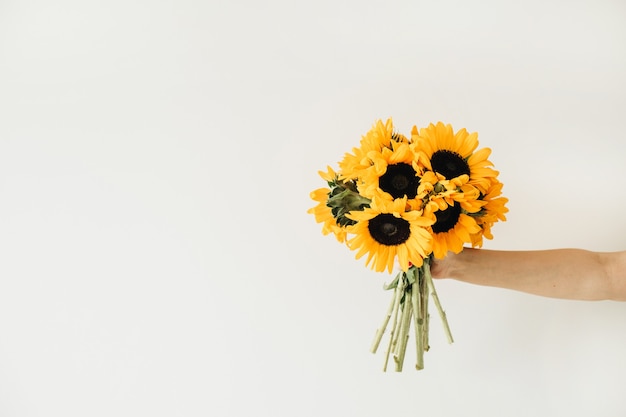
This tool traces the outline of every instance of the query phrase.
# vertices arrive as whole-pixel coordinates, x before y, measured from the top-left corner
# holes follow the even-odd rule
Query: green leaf
[[[413,266],[408,269],[408,270],[405,274],[409,285],[413,284],[417,281],[416,268]]]
[[[383,287],[385,291],[386,290],[394,289],[398,286],[399,280],[403,272],[400,272],[391,283],[387,284],[386,283]]]

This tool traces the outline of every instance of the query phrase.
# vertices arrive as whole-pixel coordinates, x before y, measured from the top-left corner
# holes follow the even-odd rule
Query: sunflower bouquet
[[[391,119],[383,123],[380,119],[361,140],[360,145],[344,155],[337,172],[330,167],[319,174],[329,186],[312,191],[311,196],[318,204],[309,211],[322,226],[323,235],[330,234],[356,252],[357,260],[367,255],[365,264],[378,272],[391,271],[399,265],[400,271],[384,289],[394,292],[382,324],[377,331],[370,351],[376,353],[389,323],[391,328],[382,370],[387,370],[389,359],[393,356],[396,372],[402,370],[412,326],[415,337],[417,370],[424,368],[424,352],[429,350],[429,298],[435,303],[449,342],[453,341],[445,313],[438,298],[430,271],[431,262],[446,257],[448,252],[459,253],[466,244],[476,247],[482,247],[483,238],[492,239],[491,229],[494,223],[505,220],[507,199],[501,196],[502,184],[497,180],[498,173],[488,159],[490,148],[478,149],[477,134],[462,129],[454,133],[452,126],[440,122],[421,129],[413,127],[410,138],[396,132]]]

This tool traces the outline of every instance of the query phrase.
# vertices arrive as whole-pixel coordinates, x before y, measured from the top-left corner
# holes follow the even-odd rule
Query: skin
[[[503,251],[465,248],[460,254],[449,253],[443,260],[435,260],[431,269],[434,278],[450,278],[469,283],[480,285],[504,288],[552,298],[576,300],[603,300],[626,301],[626,251],[616,252],[595,252],[579,249],[562,249],[531,251]]]

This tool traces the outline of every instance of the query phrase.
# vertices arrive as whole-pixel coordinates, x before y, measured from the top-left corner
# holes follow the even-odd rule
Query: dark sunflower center
[[[404,219],[395,217],[391,214],[383,213],[368,221],[368,227],[370,234],[374,240],[381,244],[388,246],[392,246],[399,245],[407,241],[410,236],[410,225],[408,221]]]
[[[447,179],[451,179],[464,174],[470,175],[470,169],[468,164],[458,153],[448,150],[439,150],[434,152],[431,158],[432,169],[436,172],[442,174]]]
[[[415,198],[420,180],[416,175],[416,172],[411,165],[404,163],[389,165],[386,172],[379,179],[379,185],[382,190],[392,195],[393,198],[401,198],[406,195],[409,198]]]
[[[459,204],[455,204],[451,206],[444,210],[435,212],[436,219],[436,223],[432,226],[433,232],[438,233],[443,233],[448,231],[454,228],[458,221],[461,213],[461,208]]]

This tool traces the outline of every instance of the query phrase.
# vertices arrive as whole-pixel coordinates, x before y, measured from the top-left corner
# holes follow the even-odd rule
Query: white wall
[[[381,288],[390,276],[371,272],[331,238],[322,236],[307,209],[312,206],[307,193],[323,184],[315,172],[336,163],[379,118],[393,117],[400,131],[440,120],[478,132],[481,146],[489,146],[509,201],[509,221],[494,226],[495,239],[485,246],[500,249],[583,248],[606,251],[625,249],[626,156],[626,7],[623,1],[430,2],[424,1],[70,1],[0,1],[0,416],[367,416],[390,415],[483,416],[623,416],[626,409],[623,391],[626,381],[625,303],[560,301],[451,281],[436,282],[457,343],[448,346],[435,315],[424,372],[381,373],[382,355],[370,355],[368,347],[390,297]]]

